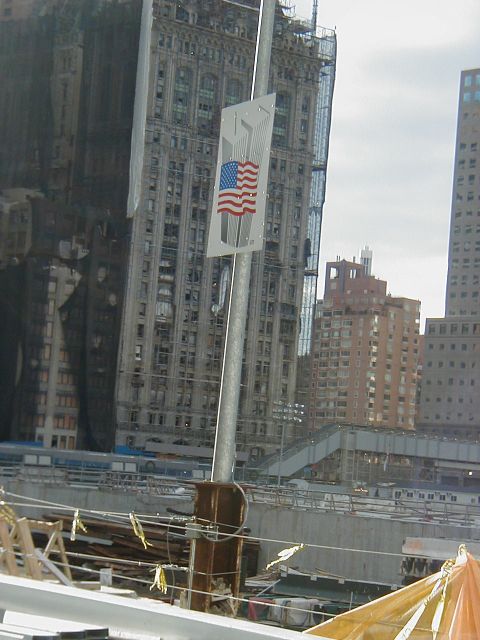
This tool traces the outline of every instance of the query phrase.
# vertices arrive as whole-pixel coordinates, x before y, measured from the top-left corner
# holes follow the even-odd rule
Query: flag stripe
[[[226,198],[232,198],[237,200],[248,198],[253,198],[255,201],[257,193],[248,190],[242,192],[234,191],[230,191],[223,193],[219,196],[219,200]]]
[[[248,199],[240,201],[236,201],[227,199],[223,200],[222,198],[222,201],[219,201],[219,206],[223,206],[230,205],[235,208],[240,208],[245,204],[249,204],[253,206],[255,205],[255,200],[250,200]]]
[[[227,213],[230,215],[236,216],[237,217],[241,217],[246,214],[255,214],[255,209],[247,207],[245,207],[238,211],[235,211],[231,209],[226,209],[220,208],[218,209],[218,213]]]

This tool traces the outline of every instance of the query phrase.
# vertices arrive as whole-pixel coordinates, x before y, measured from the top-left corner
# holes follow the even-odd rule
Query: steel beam
[[[60,585],[56,585],[23,578],[0,575],[0,608],[32,614],[47,616],[90,624],[109,627],[112,634],[118,630],[128,637],[153,636],[160,640],[241,640],[300,640],[304,637],[301,633],[279,628],[189,610],[147,599],[140,598],[136,600]]]

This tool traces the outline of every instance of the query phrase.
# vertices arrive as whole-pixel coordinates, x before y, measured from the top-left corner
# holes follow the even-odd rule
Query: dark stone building
[[[126,213],[129,178],[130,150],[141,10],[141,2],[134,0],[125,2],[32,0],[18,15],[4,16],[0,24],[0,192],[0,325],[1,437],[25,440],[43,440],[46,445],[66,447],[83,446],[110,451],[114,440],[114,390],[129,222]]]

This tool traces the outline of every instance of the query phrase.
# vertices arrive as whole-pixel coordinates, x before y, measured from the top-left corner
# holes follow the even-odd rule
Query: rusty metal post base
[[[193,591],[191,599],[191,609],[207,612],[215,609],[216,602],[220,606],[222,599],[218,592],[224,582],[227,592],[238,597],[240,582],[242,539],[236,536],[229,538],[229,535],[238,533],[243,522],[245,511],[244,497],[237,485],[228,483],[203,482],[196,484],[197,493],[195,505],[195,517],[198,523],[207,526],[210,522],[214,526],[204,533],[196,542],[195,556],[194,560]],[[227,605],[223,612],[228,612],[228,606],[234,614],[233,600],[223,597],[223,605]],[[207,592],[206,595],[195,591]],[[211,595],[215,591],[219,595]]]

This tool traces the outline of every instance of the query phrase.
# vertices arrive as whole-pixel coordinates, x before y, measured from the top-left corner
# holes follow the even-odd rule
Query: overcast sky
[[[323,294],[324,263],[339,256],[352,259],[366,243],[373,249],[373,274],[388,281],[388,289],[392,294],[419,299],[422,303],[422,333],[425,317],[443,316],[444,306],[453,161],[460,70],[480,67],[480,0],[402,0],[319,0],[318,24],[337,29],[338,54],[321,252],[321,284],[319,295]],[[296,13],[300,16],[310,16],[312,0],[296,0]]]

